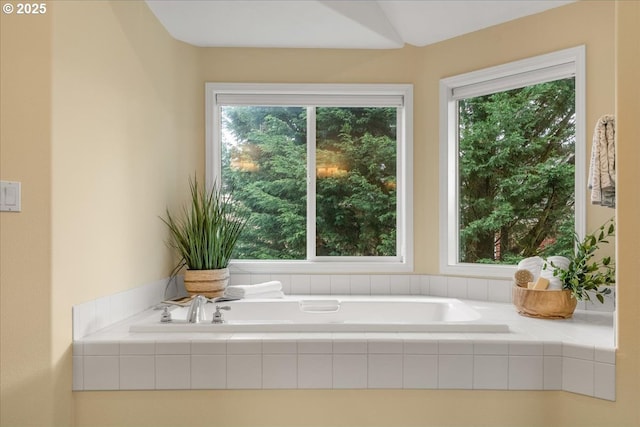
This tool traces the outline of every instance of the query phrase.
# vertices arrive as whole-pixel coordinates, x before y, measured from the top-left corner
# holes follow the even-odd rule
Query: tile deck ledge
[[[560,320],[531,319],[518,315],[511,304],[481,301],[463,300],[482,313],[486,320],[507,322],[510,331],[506,333],[342,333],[338,332],[270,333],[131,333],[128,326],[149,314],[149,310],[73,342],[73,390],[234,389],[351,389],[381,388],[406,389],[562,390],[615,401],[615,357],[613,313],[577,310],[572,319]]]

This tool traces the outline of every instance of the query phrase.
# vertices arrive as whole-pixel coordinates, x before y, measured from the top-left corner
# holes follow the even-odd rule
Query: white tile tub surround
[[[523,337],[511,334],[375,333],[313,333],[205,334],[192,333],[169,339],[132,339],[141,335],[119,341],[101,340],[99,334],[74,344],[73,390],[229,389],[440,389],[493,390],[563,390],[609,400],[615,400],[615,353],[613,349],[553,341],[524,341]]]
[[[472,333],[239,333],[133,334],[128,332],[129,324],[135,320],[119,322],[163,300],[166,280],[112,296],[74,306],[73,390],[228,389],[304,389],[361,388],[536,390],[563,390],[610,400],[615,400],[615,350],[611,348],[613,329],[604,320],[611,314],[599,312],[608,308],[585,304],[575,321],[546,321],[518,316],[510,303],[512,283],[502,280],[419,275],[259,275],[237,274],[232,277],[233,284],[247,284],[273,280],[281,281],[286,294],[360,294],[425,295],[464,298],[477,309],[508,320],[512,332],[500,334]],[[595,319],[594,330],[580,323],[585,319]]]
[[[281,281],[284,294],[315,295],[319,294],[336,295],[415,295],[436,296],[483,301],[510,303],[512,294],[512,283],[508,280],[421,275],[347,275],[257,274],[232,274],[230,284],[243,285],[260,283],[272,280]],[[73,339],[77,340],[138,313],[164,300],[168,278],[127,291],[83,303],[73,307]],[[610,312],[614,310],[614,294],[605,297],[605,304],[600,304],[593,296],[593,302],[579,302],[578,309],[590,311]],[[172,283],[167,289],[170,295],[183,291],[182,277],[178,276],[177,283]]]
[[[431,275],[407,275],[393,274],[387,275],[345,274],[329,275],[277,274],[245,274],[237,273],[231,276],[231,284],[253,284],[271,280],[279,280],[283,285],[284,294],[294,294],[305,295],[316,294],[339,295],[414,295],[437,296],[484,301],[509,303],[512,299],[512,290],[513,284],[511,280],[462,277]],[[605,298],[605,303],[601,304],[592,296],[592,302],[579,302],[578,309],[590,311],[613,312],[615,298],[613,293]]]
[[[137,314],[157,304],[164,299],[166,289],[170,296],[176,295],[176,285],[178,290],[183,287],[182,278],[176,278],[177,283],[173,282],[167,287],[168,279],[166,278],[126,291],[89,301],[72,307],[73,340],[77,340]]]

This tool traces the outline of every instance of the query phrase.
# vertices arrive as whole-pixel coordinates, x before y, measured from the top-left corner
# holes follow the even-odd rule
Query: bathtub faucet
[[[207,301],[207,298],[201,295],[197,295],[192,301],[189,307],[187,315],[187,323],[198,323],[202,322],[206,320],[205,315],[205,305]]]
[[[220,310],[224,310],[228,311],[232,309],[230,306],[220,306],[216,305],[216,310],[213,316],[212,323],[216,324],[220,324],[225,323],[223,316]]]

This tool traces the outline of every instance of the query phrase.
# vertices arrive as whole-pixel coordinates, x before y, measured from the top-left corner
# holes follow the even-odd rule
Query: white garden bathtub
[[[288,296],[284,299],[266,300],[245,300],[212,304],[206,304],[206,322],[191,325],[185,321],[188,307],[177,307],[171,310],[172,323],[160,323],[160,311],[155,311],[141,321],[131,325],[130,332],[508,332],[507,324],[484,321],[479,313],[467,304],[457,299],[429,297],[355,296]],[[225,324],[212,324],[211,319],[216,305],[232,307],[230,311],[223,311]]]

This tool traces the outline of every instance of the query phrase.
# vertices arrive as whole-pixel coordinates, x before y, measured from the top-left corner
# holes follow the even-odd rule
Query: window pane
[[[466,263],[502,263],[513,264],[525,257],[536,255],[543,251],[551,255],[567,255],[572,253],[574,225],[575,135],[575,100],[574,79],[570,78],[482,96],[464,99],[458,102],[458,110],[460,242],[459,261]]]
[[[298,107],[225,106],[221,108],[222,126],[222,185],[225,190],[233,192],[233,197],[242,203],[251,213],[249,224],[241,236],[236,248],[233,259],[306,260],[306,109]]]
[[[316,256],[396,256],[396,108],[323,108],[316,109]]]

